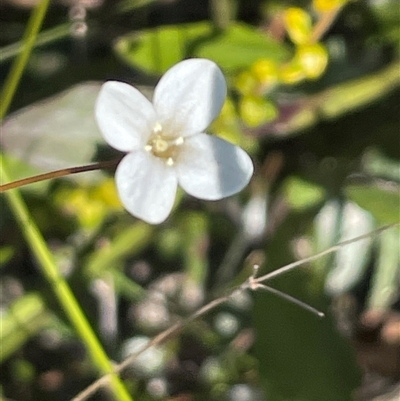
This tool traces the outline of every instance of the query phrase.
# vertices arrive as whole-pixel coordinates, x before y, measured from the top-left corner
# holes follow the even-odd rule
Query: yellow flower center
[[[161,124],[157,123],[154,128],[152,134],[149,139],[145,148],[146,151],[151,151],[154,156],[164,159],[167,165],[172,166],[175,162],[179,152],[179,148],[184,142],[184,138],[171,136],[164,133]]]

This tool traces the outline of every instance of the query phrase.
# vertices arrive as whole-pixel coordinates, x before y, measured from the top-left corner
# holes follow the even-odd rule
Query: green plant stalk
[[[10,105],[19,82],[28,60],[31,52],[35,44],[37,36],[41,26],[49,4],[51,0],[42,0],[34,9],[28,22],[22,42],[22,51],[19,56],[13,64],[5,82],[1,96],[2,100],[0,107],[0,120],[3,119]]]
[[[117,397],[119,401],[133,401],[119,377],[114,373],[112,365],[92,329],[65,279],[61,276],[50,252],[43,238],[36,225],[32,219],[23,201],[21,196],[17,190],[10,190],[5,193],[8,199],[9,204],[34,255],[39,262],[44,275],[51,285],[63,308],[81,338],[85,343],[88,349],[92,359],[96,366],[105,374],[112,374],[111,381]],[[10,181],[3,162],[2,169],[2,180]]]
[[[81,309],[68,284],[60,274],[52,256],[40,232],[32,219],[20,194],[17,190],[11,190],[6,193],[7,200],[33,253],[37,259],[44,275],[53,287],[54,291],[66,313],[81,339],[86,345],[94,363],[101,372],[110,375],[111,384],[117,400],[122,401],[133,401],[120,378],[115,373],[112,365]],[[0,121],[6,115],[34,45],[48,7],[51,0],[41,0],[36,7],[29,21],[24,35],[22,51],[13,64],[2,91],[2,101],[0,105]],[[10,182],[6,166],[1,162],[1,182]]]
[[[211,0],[210,5],[211,18],[215,28],[223,31],[227,29],[232,21],[236,19],[237,9],[237,2],[230,0]]]
[[[60,25],[42,32],[38,35],[34,47],[42,46],[63,38],[68,36],[70,33],[70,23],[67,23]],[[23,41],[18,41],[18,42],[5,46],[0,49],[0,64],[16,56],[21,53],[24,48]]]

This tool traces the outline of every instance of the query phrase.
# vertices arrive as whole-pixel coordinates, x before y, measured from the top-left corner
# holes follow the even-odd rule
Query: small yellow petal
[[[253,75],[261,84],[264,88],[274,86],[278,81],[278,69],[276,64],[274,61],[266,59],[261,59],[252,64],[251,71]]]
[[[343,6],[349,0],[313,0],[313,8],[318,12],[327,12],[332,11],[338,8]]]

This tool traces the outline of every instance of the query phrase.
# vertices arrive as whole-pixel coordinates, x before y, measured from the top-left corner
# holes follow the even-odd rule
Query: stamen
[[[184,138],[180,136],[180,137],[171,136],[164,134],[161,123],[155,123],[152,133],[147,143],[144,147],[145,150],[149,152],[151,151],[153,155],[164,160],[167,165],[170,166],[174,165],[179,149],[178,149],[184,142]]]
[[[162,132],[162,128],[161,124],[157,122],[154,127],[153,129],[153,133],[156,134],[156,135],[161,133]]]
[[[179,137],[175,140],[175,145],[179,146],[183,144],[184,142],[184,138],[181,136]]]

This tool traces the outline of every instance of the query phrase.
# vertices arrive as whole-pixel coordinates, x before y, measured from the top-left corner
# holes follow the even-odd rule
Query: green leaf
[[[150,74],[155,74],[160,75],[175,64],[191,54],[190,47],[194,42],[210,36],[213,29],[211,24],[204,22],[205,23],[188,24],[177,26],[171,26],[159,27],[122,37],[116,42],[115,49],[117,53],[125,62]]]
[[[361,376],[351,346],[339,333],[335,325],[334,317],[329,313],[322,319],[290,303],[264,291],[255,293],[253,312],[256,339],[253,351],[259,361],[261,382],[270,400],[279,401],[287,400],[294,401],[350,401],[354,390],[360,383]],[[267,268],[272,271],[293,261],[293,248],[291,242],[295,236],[304,235],[304,230],[310,218],[310,212],[293,211],[287,217],[268,244],[267,251],[268,259]],[[303,267],[266,283],[324,312],[329,312],[329,300],[324,296],[322,287],[313,285],[314,271]]]
[[[370,3],[369,11],[372,13],[379,27],[376,31],[375,35],[382,43],[383,41],[392,42],[395,46],[397,43],[397,49],[399,49],[400,43],[400,26],[399,28],[400,10],[397,0],[388,0],[381,2],[374,2]]]
[[[267,124],[265,129],[261,130],[258,135],[264,136],[273,134],[280,137],[287,137],[294,134],[305,133],[307,128],[315,126],[319,121],[339,119],[343,116],[372,104],[378,100],[383,98],[400,86],[400,61],[396,61],[391,64],[372,74],[366,75],[361,78],[346,81],[323,90],[315,94],[296,97],[289,101],[283,96],[280,101],[278,95],[278,104],[281,111],[281,117],[271,123]]]
[[[361,207],[368,211],[382,224],[394,223],[400,220],[400,189],[397,185],[382,184],[378,184],[355,184],[347,186],[345,190],[347,197],[354,201]]]
[[[281,60],[287,57],[288,52],[284,46],[248,25],[241,23],[232,23],[227,30],[220,32],[216,31],[211,23],[207,22],[187,24],[176,26],[168,26],[147,30],[123,37],[117,41],[115,48],[118,55],[129,64],[151,74],[161,74],[181,60],[190,57],[202,57],[210,59],[217,63],[225,70],[230,71],[250,66],[255,61],[261,58],[266,58],[276,60]]]
[[[394,181],[400,184],[400,160],[397,160],[390,158],[377,149],[372,148],[367,150],[363,156],[362,160],[363,164],[363,170],[369,175],[376,177],[383,178],[389,180]]]
[[[7,118],[3,124],[0,142],[6,154],[22,160],[27,164],[49,171],[50,170],[65,168],[89,163],[95,155],[98,145],[105,143],[95,121],[94,114],[94,106],[101,84],[91,82],[78,85],[45,100],[26,107]],[[85,178],[88,174],[82,174],[79,176]],[[92,172],[88,175],[93,178]]]
[[[314,206],[319,202],[325,198],[325,192],[323,188],[315,184],[306,181],[298,177],[289,177],[285,182],[284,186],[284,190],[285,198],[291,207],[296,210],[300,210],[308,208]]]
[[[263,292],[256,294],[254,309],[254,314],[257,340],[255,346],[255,352],[260,362],[260,371],[261,379],[271,400],[312,401],[350,401],[352,392],[359,383],[358,378],[357,366],[350,346],[339,334],[331,317],[327,317],[321,320],[296,306]],[[317,302],[315,297],[311,300],[306,294],[308,277],[302,272],[282,280],[281,290],[320,307],[324,304],[322,297]],[[328,309],[327,301],[323,309]],[[304,289],[300,290],[301,285]]]
[[[230,71],[248,67],[257,60],[264,58],[276,61],[281,61],[285,59],[289,56],[288,50],[281,44],[250,26],[242,23],[235,23],[222,33],[211,40],[200,45],[194,54],[198,57],[202,57],[211,59],[218,63],[224,70]]]
[[[344,114],[348,114],[353,110],[358,109],[374,102],[392,91],[400,85],[400,77],[399,70],[400,62],[397,60],[385,68],[372,74],[357,79],[344,82],[327,89],[319,94],[315,95],[315,99],[318,112],[325,119],[335,119]]]
[[[5,246],[0,247],[0,266],[3,267],[4,267],[7,262],[12,258],[15,252],[15,251],[14,247],[10,245],[8,247],[7,245]]]

